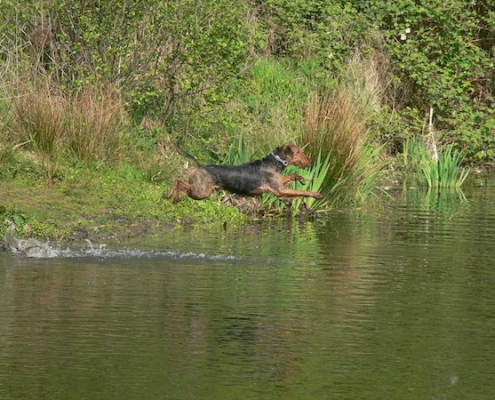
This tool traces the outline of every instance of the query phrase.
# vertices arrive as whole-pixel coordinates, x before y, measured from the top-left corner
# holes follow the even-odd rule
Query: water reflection
[[[495,205],[493,188],[482,186],[479,191],[467,190],[464,197],[416,192],[400,193],[375,201],[363,210],[336,211],[316,221],[280,220],[250,225],[234,231],[222,227],[199,236],[195,230],[178,229],[142,242],[112,243],[100,253],[47,259],[0,256],[0,398],[65,399],[69,398],[274,399],[344,399],[493,398],[494,304]]]

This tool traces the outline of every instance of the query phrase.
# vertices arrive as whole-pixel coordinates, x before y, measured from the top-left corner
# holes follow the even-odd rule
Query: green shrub
[[[103,1],[97,5],[90,2],[69,2],[62,0],[53,0],[51,7],[56,27],[58,53],[56,65],[64,84],[74,87],[103,80],[122,87],[133,112],[141,116],[151,114],[164,121],[178,114],[189,113],[199,105],[198,101],[224,101],[221,88],[242,67],[247,48],[246,27],[243,21],[245,10],[245,3],[222,0],[207,0],[200,3],[194,0],[156,2],[147,0],[129,2],[125,0]]]
[[[493,103],[495,96],[492,76],[495,72],[493,53],[495,42],[491,33],[495,28],[495,12],[483,3],[457,0],[421,2],[402,0],[391,2],[380,0],[366,1],[353,1],[357,10],[379,29],[383,37],[382,44],[393,66],[393,76],[387,95],[389,111],[383,121],[386,135],[393,129],[392,136],[400,135],[406,138],[410,121],[409,116],[416,113],[425,122],[429,107],[434,107],[436,112],[436,126],[445,142],[454,142],[468,150],[466,154],[472,162],[491,160],[495,155],[492,129],[494,125]],[[401,121],[387,129],[388,120]],[[395,145],[396,141],[392,139],[391,143]]]

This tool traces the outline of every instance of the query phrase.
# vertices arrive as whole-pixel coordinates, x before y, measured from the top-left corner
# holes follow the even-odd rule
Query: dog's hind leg
[[[163,195],[162,198],[166,199],[170,199],[175,195],[174,203],[177,203],[182,200],[184,193],[189,194],[190,189],[190,185],[180,180],[175,180],[169,192],[168,193]]]
[[[186,183],[180,180],[175,180],[169,192],[161,197],[165,199],[170,199],[175,195],[174,203],[180,202],[183,198],[184,194],[195,200],[201,200],[210,196],[212,192],[220,188],[215,183],[212,176],[204,169],[200,168],[192,171],[189,177],[189,183]]]

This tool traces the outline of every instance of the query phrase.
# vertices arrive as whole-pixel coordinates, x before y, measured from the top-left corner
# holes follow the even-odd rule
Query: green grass
[[[403,153],[403,157],[406,168],[415,170],[416,179],[418,184],[432,188],[460,188],[463,184],[469,174],[469,169],[462,167],[464,159],[464,155],[452,145],[447,146],[438,152],[438,161],[433,157],[426,144],[422,141],[418,139],[410,139],[405,144]]]
[[[155,184],[131,175],[124,176],[120,171],[93,171],[86,169],[72,170],[65,179],[54,185],[47,185],[42,181],[34,181],[28,177],[19,176],[14,179],[0,179],[0,239],[4,233],[9,221],[15,222],[18,226],[18,235],[69,241],[75,231],[86,231],[90,237],[125,237],[131,226],[142,225],[149,231],[168,229],[175,224],[191,224],[195,226],[201,226],[244,223],[247,218],[234,208],[225,206],[218,201],[195,201],[188,198],[177,205],[160,197],[168,190],[168,186]]]

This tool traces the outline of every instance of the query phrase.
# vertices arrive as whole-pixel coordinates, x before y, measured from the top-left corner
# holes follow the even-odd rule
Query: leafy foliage
[[[495,157],[494,67],[495,31],[495,5],[489,2],[386,0],[355,0],[347,2],[322,0],[214,1],[175,1],[125,0],[90,2],[76,2],[65,0],[49,0],[41,3],[4,0],[0,4],[2,14],[0,60],[7,73],[2,75],[1,88],[15,93],[11,74],[20,74],[24,80],[30,80],[33,73],[49,73],[65,93],[77,91],[87,84],[109,83],[122,94],[135,121],[150,117],[171,129],[186,124],[200,126],[206,117],[235,126],[229,111],[218,106],[242,94],[248,113],[257,114],[277,129],[298,131],[304,98],[312,89],[330,89],[337,76],[345,75],[348,61],[357,52],[367,59],[382,55],[382,86],[386,91],[372,125],[377,137],[389,146],[392,153],[399,151],[403,139],[418,134],[431,106],[436,109],[436,123],[442,143],[454,143],[466,150],[467,159],[472,162],[489,161]],[[214,128],[204,127],[206,139]],[[298,65],[295,74],[287,65]],[[208,112],[222,113],[213,118]],[[265,102],[260,100],[261,93],[265,93]],[[275,126],[276,119],[284,126]]]
[[[425,115],[429,107],[434,107],[437,114],[437,127],[443,134],[443,141],[448,142],[455,141],[463,145],[468,151],[467,155],[475,161],[493,157],[493,135],[490,129],[495,125],[493,79],[495,68],[492,60],[494,54],[495,6],[486,2],[444,1],[419,1],[404,0],[393,2],[386,2],[381,0],[355,1],[357,9],[375,23],[384,38],[383,45],[394,67],[395,80],[398,84],[398,91],[389,94],[391,109],[400,113],[406,108],[418,111]]]
[[[365,38],[369,25],[364,17],[356,13],[355,7],[349,2],[318,0],[270,0],[263,3],[263,19],[267,26],[267,41],[266,45],[273,53],[286,55],[302,60],[317,56],[319,62],[332,70],[340,68],[345,60],[359,47],[363,46],[366,42]]]
[[[32,53],[46,54],[49,60],[44,66],[59,82],[65,90],[79,89],[85,85],[109,82],[124,93],[133,111],[140,116],[152,113],[165,121],[177,114],[189,114],[201,101],[214,102],[226,100],[222,87],[242,69],[247,49],[246,24],[242,21],[247,8],[244,3],[224,0],[207,0],[199,3],[195,0],[173,1],[125,0],[90,2],[77,2],[65,0],[49,0],[39,8],[30,2],[20,3],[8,0],[0,5],[9,10],[4,15],[14,28],[23,31]],[[46,28],[51,39],[41,44],[32,40],[32,33]],[[9,23],[2,27],[17,43],[19,31],[9,31]],[[21,21],[25,26],[15,26]]]

